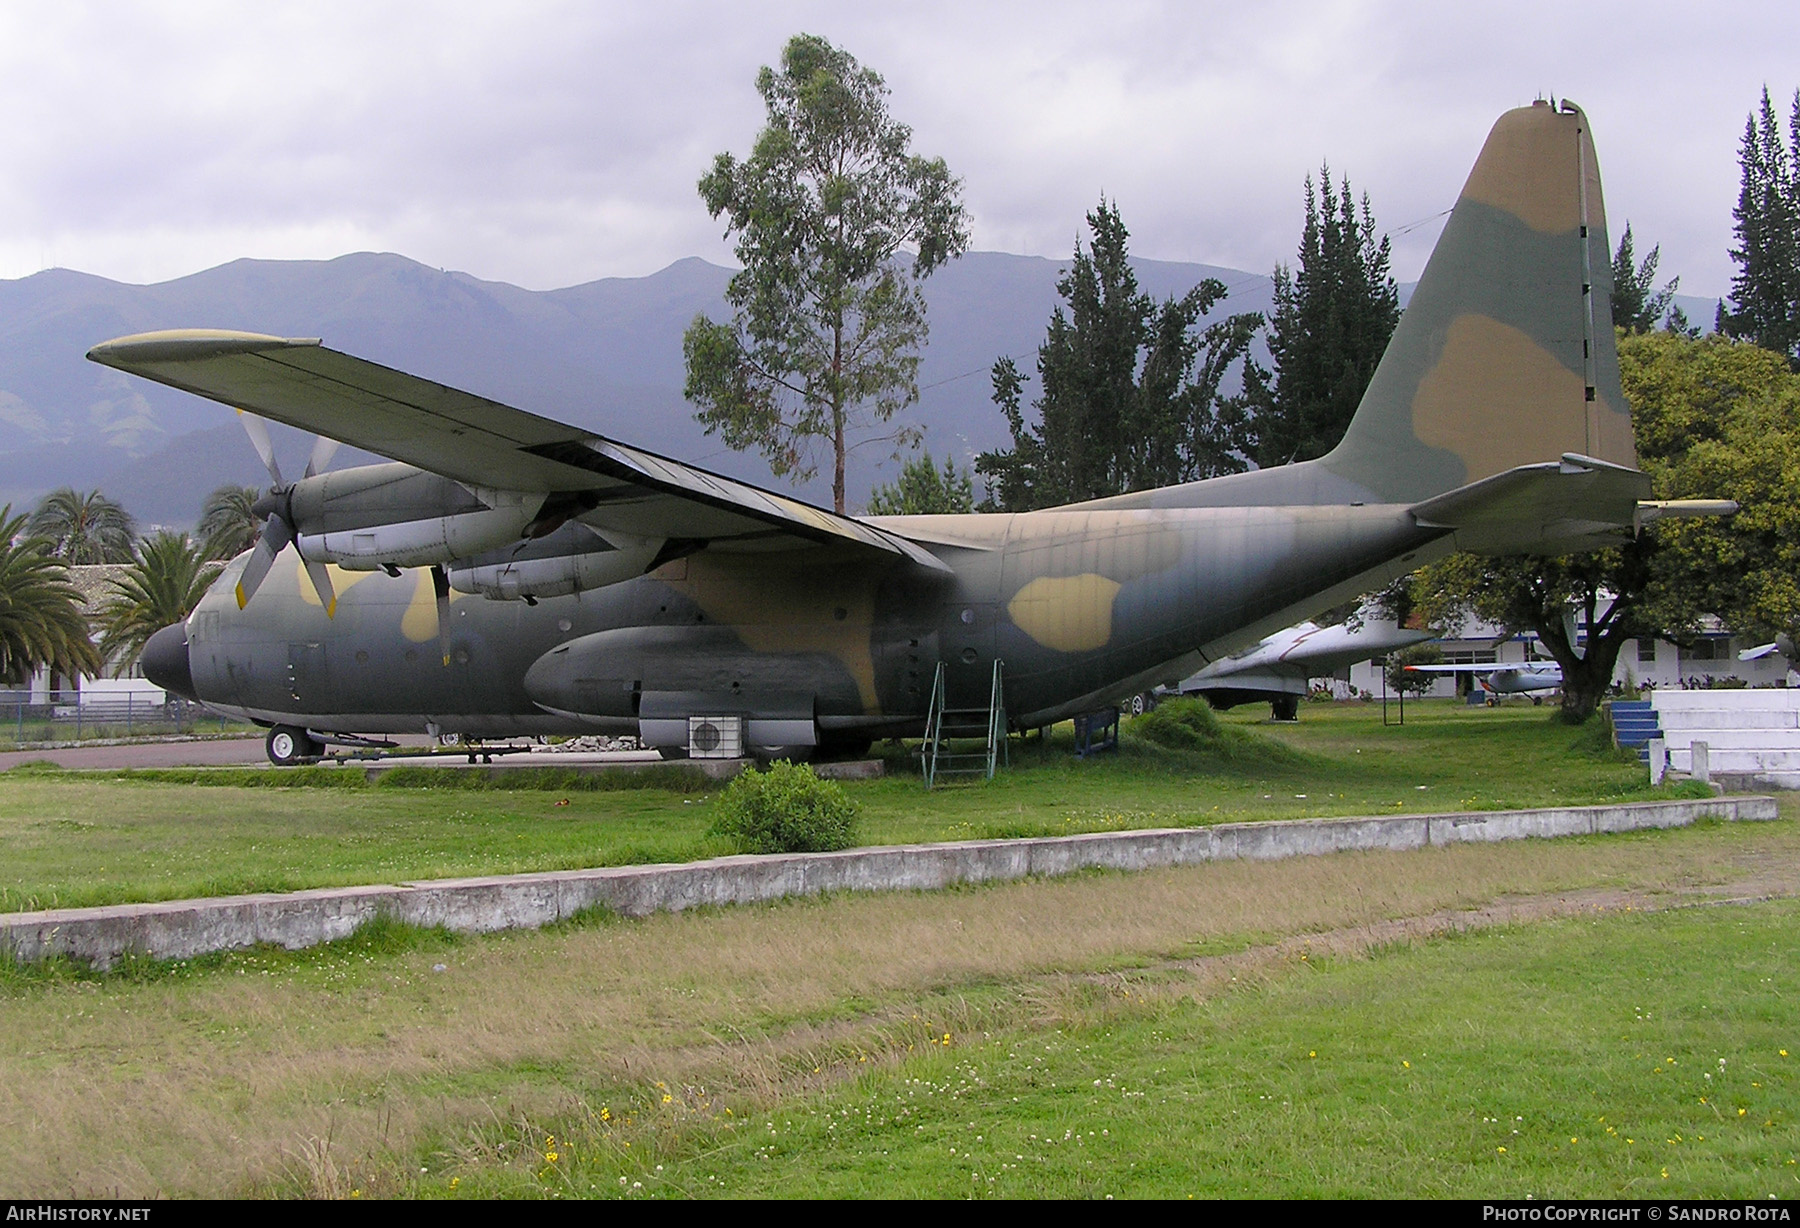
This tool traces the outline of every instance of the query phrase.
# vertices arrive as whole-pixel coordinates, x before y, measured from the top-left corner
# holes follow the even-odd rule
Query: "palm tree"
[[[230,559],[253,545],[261,531],[262,521],[251,509],[262,493],[253,487],[226,485],[214,489],[205,500],[198,528],[204,556],[209,559]]]
[[[124,507],[96,490],[81,494],[69,486],[43,497],[27,524],[27,533],[50,543],[50,552],[69,565],[128,562],[132,559],[136,525]]]
[[[13,515],[9,504],[0,509],[0,680],[23,682],[42,665],[66,677],[99,675],[103,660],[89,637],[89,630],[80,610],[81,596],[68,580],[64,566],[51,555],[45,541],[24,537],[26,516]]]
[[[203,550],[191,543],[185,534],[162,530],[140,541],[138,556],[121,576],[109,581],[114,590],[98,614],[101,633],[99,652],[105,660],[117,660],[115,676],[124,673],[136,660],[146,642],[157,630],[188,618],[218,573],[220,563],[206,558]]]

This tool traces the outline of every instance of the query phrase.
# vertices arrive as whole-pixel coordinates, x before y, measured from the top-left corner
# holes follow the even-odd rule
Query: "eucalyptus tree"
[[[696,317],[684,336],[687,396],[709,434],[716,432],[735,450],[759,449],[776,475],[806,480],[816,474],[821,452],[831,460],[835,510],[845,511],[845,461],[854,446],[881,441],[903,449],[919,440],[915,427],[883,428],[918,397],[917,369],[928,326],[920,280],[968,247],[968,219],[945,161],[911,153],[912,130],[890,117],[884,79],[823,38],[801,34],[785,45],[779,70],[763,67],[756,82],[767,108],[767,123],[746,160],[721,152],[698,188],[712,217],[724,216],[743,270],[732,277],[725,295],[735,315],[729,324]]]

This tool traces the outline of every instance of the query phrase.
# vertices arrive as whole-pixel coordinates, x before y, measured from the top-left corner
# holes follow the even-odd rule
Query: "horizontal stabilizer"
[[[1560,461],[1516,467],[1416,504],[1409,510],[1421,527],[1453,530],[1457,548],[1481,554],[1519,553],[1553,555],[1620,544],[1634,533],[1640,504],[1650,493],[1650,479],[1641,471],[1570,453]]]

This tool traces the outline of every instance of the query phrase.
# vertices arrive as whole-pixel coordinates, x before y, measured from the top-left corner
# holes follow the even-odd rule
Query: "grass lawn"
[[[367,785],[358,771],[337,769],[63,772],[30,765],[0,774],[0,912],[259,891],[690,859],[732,851],[707,834],[710,792],[678,772],[663,775],[664,787],[593,790],[578,780],[538,779],[529,787],[466,788],[480,778],[448,769],[416,769]],[[1037,835],[1262,819],[1512,807],[1680,796],[1684,785],[1652,792],[1644,769],[1598,741],[1594,733],[1553,724],[1541,708],[1470,709],[1446,700],[1408,704],[1407,726],[1382,726],[1379,705],[1308,705],[1298,725],[1268,725],[1261,704],[1221,716],[1222,737],[1202,750],[1170,750],[1133,737],[1127,721],[1122,753],[1076,761],[1068,734],[1012,744],[1012,766],[991,782],[924,791],[913,761],[896,751],[888,778],[846,785],[861,808],[861,841],[876,844]]]
[[[525,1179],[541,1191],[754,1197],[1208,1197],[1759,1198],[1800,1196],[1800,970],[1791,945],[1800,907],[1787,903],[1575,920],[1452,937],[1355,960],[1294,958],[1266,983],[1198,1001],[1185,994],[1190,976],[1151,972],[1091,986],[1087,1022],[1051,1030],[1012,1028],[968,1037],[947,1030],[891,1068],[748,1115],[650,1133],[585,1115],[513,1143],[558,1156],[530,1168],[470,1165],[469,1192],[517,1190]],[[653,1120],[674,1115],[652,1103],[634,1110]]]
[[[253,950],[94,974],[61,962],[0,972],[0,1188],[17,1197],[178,1195],[477,1196],[883,1195],[888,1197],[1282,1195],[1791,1197],[1800,1194],[1799,962],[1800,827],[1790,818],[1618,835],[1068,876],[930,893],[860,893],[465,938],[389,925],[309,951]]]

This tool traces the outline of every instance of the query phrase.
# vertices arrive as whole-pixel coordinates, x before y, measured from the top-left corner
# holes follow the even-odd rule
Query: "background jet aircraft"
[[[1403,628],[1391,620],[1369,620],[1354,626],[1345,623],[1323,628],[1309,621],[1266,638],[1245,652],[1212,663],[1171,689],[1185,695],[1203,695],[1214,708],[1223,709],[1255,701],[1270,701],[1274,720],[1296,720],[1299,700],[1309,692],[1311,679],[1332,675],[1352,665],[1435,637],[1435,631]]]
[[[148,333],[95,346],[91,359],[393,458],[395,462],[307,476],[269,491],[263,544],[230,564],[191,618],[154,636],[143,657],[146,674],[174,691],[272,726],[272,752],[317,752],[316,733],[454,732],[474,736],[620,731],[678,751],[695,716],[739,716],[752,748],[855,749],[882,735],[918,735],[938,688],[950,708],[987,708],[1002,670],[1004,720],[1011,729],[1041,726],[1183,677],[1321,609],[1376,588],[1452,550],[1553,553],[1597,547],[1631,532],[1650,487],[1637,465],[1609,315],[1610,255],[1594,147],[1580,109],[1539,104],[1504,114],[1491,133],[1344,440],[1320,459],[1027,514],[859,518],[842,516],[302,340],[212,331]]]

